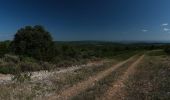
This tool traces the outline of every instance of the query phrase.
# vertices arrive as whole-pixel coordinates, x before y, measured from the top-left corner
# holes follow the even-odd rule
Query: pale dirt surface
[[[141,57],[137,59],[134,63],[133,62],[131,66],[129,66],[129,67],[121,77],[120,75],[120,79],[119,79],[115,82],[113,84],[105,93],[103,96],[103,98],[98,98],[98,100],[124,100],[125,99],[124,96],[124,90],[123,92],[124,83],[128,78],[128,76],[134,74],[135,70],[135,68],[141,61],[144,57],[144,55],[141,56]]]
[[[73,71],[80,69],[84,67],[97,66],[103,65],[105,63],[110,61],[107,60],[103,60],[105,61],[99,61],[91,62],[86,64],[73,66],[66,68],[61,68],[57,70],[53,71],[43,71],[31,72],[32,76],[31,77],[32,81],[37,81],[45,79],[55,74],[65,73]],[[8,75],[0,74],[0,84],[5,84],[10,83],[12,82],[11,78],[12,80],[13,75],[7,74]]]
[[[101,72],[94,76],[92,76],[87,80],[82,81],[74,85],[73,86],[62,91],[58,94],[55,94],[48,97],[42,98],[45,100],[68,100],[72,97],[77,95],[83,91],[84,91],[89,88],[93,87],[95,84],[96,83],[103,78],[110,74],[115,70],[124,64],[134,59],[135,56],[134,56],[130,58],[129,59],[124,61],[112,66],[112,67],[105,70]]]
[[[106,61],[101,61],[99,62],[91,62],[87,64],[81,65],[72,66],[72,67],[58,69],[58,71],[49,71],[51,72],[45,71],[33,72],[31,78],[33,80],[41,80],[49,77],[50,76],[54,75],[55,74],[56,75],[57,74],[70,72],[80,69],[84,67],[97,66],[103,65]]]
[[[0,83],[6,83],[12,80],[11,79],[12,76],[8,74],[9,75],[0,74]]]
[[[65,68],[66,69],[61,69],[57,71],[49,71],[51,72],[47,71],[43,71],[31,72],[32,77],[31,75],[31,81],[35,81],[42,80],[49,77],[50,76],[54,74],[64,73],[74,71],[79,69],[83,67],[73,66],[73,67]],[[0,74],[0,84],[4,83],[2,84],[4,84],[12,82],[12,77],[15,77],[13,75],[7,74],[9,75]]]

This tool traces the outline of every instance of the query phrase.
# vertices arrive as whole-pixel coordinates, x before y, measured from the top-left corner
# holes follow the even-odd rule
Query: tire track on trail
[[[113,82],[113,84],[105,93],[102,98],[98,98],[98,100],[123,100],[125,99],[123,93],[124,95],[123,87],[125,86],[124,83],[128,78],[130,74],[131,75],[134,74],[135,70],[135,67],[141,62],[144,57],[144,55],[143,55],[139,57],[136,61],[132,63],[129,67],[124,73],[121,77],[120,75],[120,77],[117,81]]]
[[[76,84],[69,88],[62,91],[58,94],[56,94],[49,96],[46,98],[43,99],[48,100],[69,100],[71,97],[75,96],[89,88],[93,87],[95,84],[96,83],[103,78],[110,74],[115,70],[121,66],[132,60],[136,57],[136,55],[131,57],[130,58],[115,65],[114,65],[111,67],[101,72],[94,76],[92,76],[87,80],[82,81]]]

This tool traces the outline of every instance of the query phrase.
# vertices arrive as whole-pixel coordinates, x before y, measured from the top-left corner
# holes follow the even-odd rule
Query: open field
[[[170,62],[169,64],[170,56],[161,49],[155,49],[151,50],[147,49],[141,49],[141,46],[137,49],[133,50],[134,46],[132,45],[130,50],[123,49],[122,51],[114,51],[114,56],[106,55],[100,55],[100,57],[93,59],[89,58],[86,62],[77,64],[78,60],[73,64],[69,66],[65,67],[57,67],[58,65],[51,62],[47,63],[47,66],[53,66],[46,70],[41,69],[42,64],[35,60],[34,61],[26,59],[17,61],[18,60],[17,56],[12,56],[8,55],[1,58],[1,62],[2,67],[0,67],[1,71],[9,74],[0,74],[0,90],[1,88],[0,96],[0,100],[152,100],[158,99],[165,100],[170,98],[169,92],[169,76]],[[5,66],[12,64],[16,66],[22,66],[19,64],[27,64],[29,62],[33,65],[37,65],[39,69],[33,69],[29,71],[27,70],[22,72],[17,80],[12,79],[18,75],[14,73],[10,70],[4,70]],[[28,74],[32,75],[26,79]],[[111,51],[108,52],[112,55]],[[83,46],[80,48],[84,48]]]

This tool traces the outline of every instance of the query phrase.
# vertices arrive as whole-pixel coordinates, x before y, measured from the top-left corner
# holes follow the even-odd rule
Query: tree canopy
[[[12,49],[16,54],[30,56],[40,60],[50,60],[52,57],[54,52],[53,51],[54,47],[54,43],[51,36],[49,32],[45,30],[42,26],[38,25],[37,25],[33,27],[31,26],[27,26],[23,28],[19,29],[15,35],[14,39],[12,43]]]

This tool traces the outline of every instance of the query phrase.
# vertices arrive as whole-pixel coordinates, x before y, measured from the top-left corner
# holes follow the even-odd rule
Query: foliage
[[[30,73],[17,73],[17,75],[16,73],[12,79],[14,81],[22,83],[26,81],[30,81],[31,79],[32,74]]]
[[[4,54],[9,53],[10,50],[9,46],[10,48],[10,41],[3,41],[5,42],[0,42],[0,57],[4,56]]]
[[[4,59],[7,63],[8,62],[18,63],[20,60],[20,58],[18,56],[7,54],[4,55]]]
[[[33,57],[40,60],[50,60],[52,58],[53,54],[54,44],[52,40],[52,38],[49,32],[45,30],[42,26],[37,25],[33,27],[29,26],[27,26],[24,28],[19,29],[17,33],[16,33],[13,41],[12,42],[12,48],[13,52],[17,54],[22,55]]]
[[[17,69],[11,65],[9,66],[1,66],[0,69],[0,73],[5,74],[13,73],[16,72]]]

